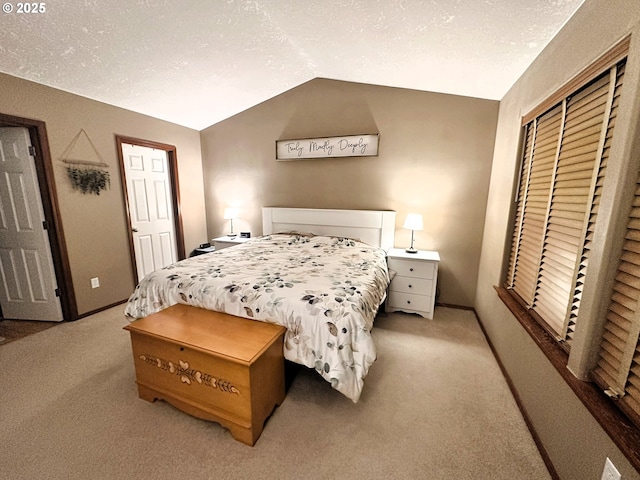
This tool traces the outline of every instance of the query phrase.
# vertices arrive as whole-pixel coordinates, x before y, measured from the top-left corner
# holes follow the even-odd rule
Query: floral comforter
[[[186,259],[147,275],[138,285],[126,305],[125,314],[132,320],[149,315],[177,303],[187,304],[251,319],[275,323],[286,327],[284,354],[286,359],[314,369],[337,390],[355,402],[359,399],[368,370],[377,357],[371,333],[377,309],[384,299],[389,280],[384,250],[355,240],[335,237],[274,234],[215,252]]]

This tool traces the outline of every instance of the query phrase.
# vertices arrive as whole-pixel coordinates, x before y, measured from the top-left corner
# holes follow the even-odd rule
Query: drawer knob
[[[413,268],[412,266],[409,270],[410,270],[412,273],[414,269]]]
[[[410,284],[409,283],[408,288],[412,288],[412,285]]]
[[[407,304],[410,304],[412,302],[409,300],[407,300]]]

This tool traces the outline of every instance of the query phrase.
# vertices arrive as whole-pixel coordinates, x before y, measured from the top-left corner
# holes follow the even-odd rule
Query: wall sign
[[[276,160],[288,160],[322,158],[345,157],[377,156],[379,135],[377,134],[369,135],[356,135],[336,137],[329,137],[308,139],[282,140],[276,141]]]

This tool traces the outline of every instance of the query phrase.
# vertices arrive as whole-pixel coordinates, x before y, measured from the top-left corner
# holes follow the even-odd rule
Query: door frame
[[[45,122],[0,113],[0,127],[20,127],[27,128],[35,153],[35,166],[45,219],[47,225],[48,235],[56,281],[60,293],[59,297],[64,321],[78,320],[78,312],[67,249],[62,225],[54,174]]]
[[[181,213],[177,163],[177,154],[175,146],[147,140],[124,136],[115,134],[120,170],[124,204],[125,204],[126,218],[128,231],[131,263],[134,282],[137,285],[139,281],[137,271],[134,247],[134,240],[131,222],[131,212],[129,203],[123,152],[122,147],[123,143],[151,148],[165,151],[167,155],[167,160],[169,168],[169,179],[172,191],[172,204],[178,261],[185,258],[185,247],[182,218]]]

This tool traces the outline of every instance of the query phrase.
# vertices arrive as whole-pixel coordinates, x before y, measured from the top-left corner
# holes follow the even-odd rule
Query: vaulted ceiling
[[[34,13],[34,5],[8,0],[0,14],[0,71],[15,76],[200,130],[314,78],[319,77],[492,99],[500,99],[576,10],[584,0],[208,0],[60,0],[41,2]]]

